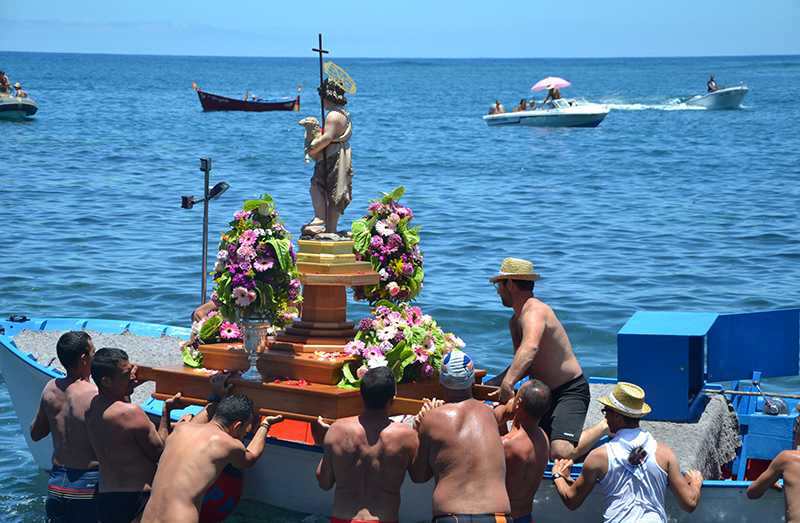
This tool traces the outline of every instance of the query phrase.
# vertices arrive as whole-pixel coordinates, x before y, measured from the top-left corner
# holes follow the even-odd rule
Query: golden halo
[[[337,82],[348,94],[355,94],[357,89],[356,84],[354,81],[346,71],[335,63],[329,61],[324,63],[323,69],[329,80]]]

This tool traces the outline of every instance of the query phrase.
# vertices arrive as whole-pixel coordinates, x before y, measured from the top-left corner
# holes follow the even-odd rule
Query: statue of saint
[[[322,133],[309,144],[308,153],[316,162],[311,182],[310,193],[315,216],[309,223],[303,226],[301,235],[305,237],[314,237],[322,233],[330,233],[331,239],[336,239],[338,221],[352,199],[352,179],[353,175],[351,151],[349,141],[352,134],[352,127],[350,115],[344,108],[347,103],[344,88],[338,83],[328,78],[322,84],[319,89],[327,113]]]

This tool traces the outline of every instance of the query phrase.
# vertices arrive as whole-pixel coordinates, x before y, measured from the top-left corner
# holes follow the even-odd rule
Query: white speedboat
[[[0,94],[0,119],[7,120],[21,120],[34,115],[38,111],[38,107],[32,99],[28,98],[22,98],[5,94]]]
[[[737,86],[725,88],[702,95],[698,95],[691,98],[684,102],[688,105],[704,107],[711,110],[724,110],[739,109],[743,100],[749,89],[744,85]]]
[[[484,121],[490,126],[519,125],[541,127],[596,127],[601,123],[610,110],[605,105],[588,102],[584,100],[568,99],[562,98],[537,107],[532,110],[503,113],[483,116]]]

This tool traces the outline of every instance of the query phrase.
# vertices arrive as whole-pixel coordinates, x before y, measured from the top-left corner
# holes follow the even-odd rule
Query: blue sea
[[[346,225],[363,214],[370,200],[402,184],[421,230],[426,276],[419,304],[443,326],[463,338],[479,366],[498,371],[511,358],[508,317],[488,280],[505,256],[529,257],[543,276],[535,290],[561,317],[587,375],[614,376],[616,365],[615,333],[637,309],[733,312],[800,307],[800,56],[701,58],[476,60],[336,59],[356,80],[358,92],[352,96],[354,179],[353,200],[342,221]],[[0,258],[0,315],[69,316],[132,319],[184,326],[200,295],[202,208],[180,209],[180,195],[202,194],[201,155],[213,159],[212,184],[224,180],[232,187],[210,207],[211,247],[243,200],[270,192],[289,230],[296,231],[312,216],[308,188],[311,166],[303,163],[301,117],[319,114],[317,63],[314,59],[280,59],[0,53],[0,68],[24,85],[41,110],[27,122],[0,122],[0,220],[6,231]],[[481,117],[496,98],[512,108],[539,78],[556,74],[573,82],[561,93],[611,105],[607,120],[595,129],[487,128]],[[46,479],[30,459],[6,389],[0,376],[0,511],[5,521],[42,521]],[[298,85],[303,87],[300,113],[202,113],[192,82],[209,91],[238,98],[247,90],[262,97],[293,96]],[[702,91],[711,72],[722,86],[744,83],[751,89],[740,111],[691,110],[678,102]],[[304,516],[250,503],[240,508],[240,522],[252,512],[273,520],[304,521]],[[800,379],[790,378],[772,381],[771,389],[798,391]],[[353,305],[351,317],[365,315],[364,305]]]

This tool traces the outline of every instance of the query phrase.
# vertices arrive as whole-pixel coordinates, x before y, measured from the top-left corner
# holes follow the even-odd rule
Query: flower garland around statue
[[[368,369],[381,366],[388,366],[392,371],[397,382],[409,382],[431,377],[440,369],[443,356],[454,348],[464,348],[464,342],[452,333],[445,333],[429,315],[423,314],[421,308],[404,303],[396,304],[386,300],[381,300],[375,305],[371,316],[360,321],[354,341],[347,344],[344,350],[345,354],[357,358],[355,362],[346,363],[342,368],[343,376],[338,385],[344,388],[358,388],[361,379]]]
[[[368,214],[352,223],[352,235],[354,243],[354,250],[357,260],[371,262],[373,269],[380,275],[380,282],[375,285],[354,288],[354,298],[365,299],[374,304],[380,300],[386,300],[396,303],[411,301],[416,298],[423,286],[424,273],[423,268],[423,255],[418,245],[420,240],[419,227],[410,227],[409,223],[413,217],[413,210],[397,202],[405,192],[402,186],[376,200],[371,202],[368,208]]]

